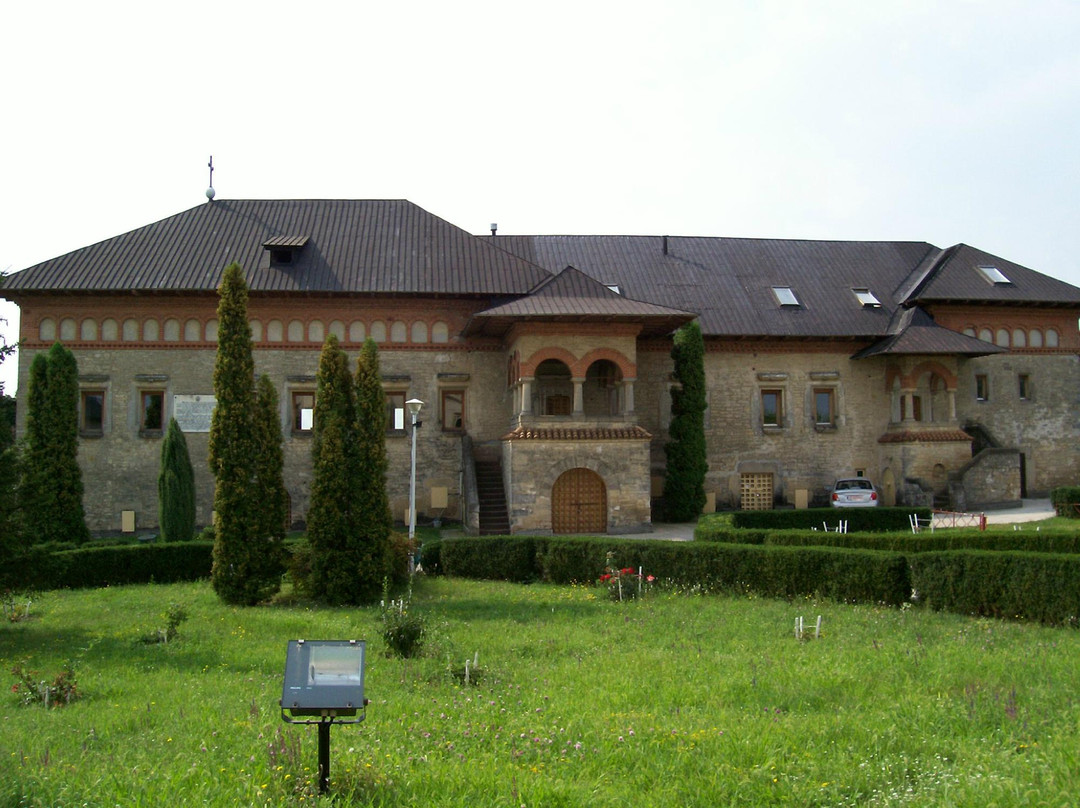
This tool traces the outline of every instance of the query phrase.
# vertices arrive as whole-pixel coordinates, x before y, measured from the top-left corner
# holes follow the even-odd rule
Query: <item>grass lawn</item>
[[[287,639],[367,639],[366,691],[371,703],[364,724],[332,728],[332,792],[338,805],[423,806],[984,806],[1074,805],[1080,782],[1080,632],[904,609],[656,592],[641,602],[613,603],[601,589],[419,579],[412,607],[429,621],[428,655],[405,661],[385,656],[378,609],[322,609],[297,604],[245,609],[221,606],[206,583],[44,593],[27,621],[0,626],[0,806],[226,806],[310,804],[316,797],[316,728],[285,725],[278,708]],[[54,676],[68,659],[75,661],[81,698],[62,709],[23,704],[11,688],[16,663]],[[137,639],[165,625],[163,613],[176,602],[190,615],[169,644],[142,644]],[[797,616],[812,620],[822,614],[824,637],[798,642],[791,631]],[[479,652],[480,678],[466,686],[448,673]]]

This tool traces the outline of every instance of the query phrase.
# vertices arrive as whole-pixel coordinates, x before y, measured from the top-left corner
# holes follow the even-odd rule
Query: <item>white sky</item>
[[[599,2],[308,2],[61,3],[41,0],[7,7],[0,42],[0,143],[5,161],[0,199],[0,270],[17,270],[204,203],[211,153],[218,198],[406,198],[475,234],[497,221],[500,233],[592,233],[930,241],[942,248],[962,241],[1080,286],[1080,252],[1073,246],[1080,214],[1080,4],[1071,0],[813,0],[686,0]],[[8,342],[16,336],[17,308],[3,302]],[[0,365],[0,380],[14,393],[15,360]]]

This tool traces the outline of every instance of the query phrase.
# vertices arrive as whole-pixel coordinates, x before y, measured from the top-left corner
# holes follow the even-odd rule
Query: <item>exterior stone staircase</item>
[[[476,480],[479,503],[479,535],[510,534],[510,525],[500,461],[476,458],[475,462]]]

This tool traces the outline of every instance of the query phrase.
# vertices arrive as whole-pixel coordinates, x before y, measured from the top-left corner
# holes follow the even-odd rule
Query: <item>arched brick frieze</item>
[[[447,323],[441,321],[437,321],[432,325],[431,332],[431,342],[437,344],[446,344],[449,340],[449,331]]]
[[[564,472],[577,468],[585,468],[597,473],[609,488],[615,477],[615,470],[610,464],[594,456],[581,452],[550,463],[542,474],[537,475],[536,483],[539,490],[545,490],[550,491],[555,482]]]
[[[71,342],[76,339],[77,332],[77,328],[75,319],[71,317],[65,317],[60,322],[60,332],[59,337],[62,341]]]
[[[80,338],[84,341],[97,341],[98,337],[98,325],[96,319],[92,318],[85,318],[80,325]]]

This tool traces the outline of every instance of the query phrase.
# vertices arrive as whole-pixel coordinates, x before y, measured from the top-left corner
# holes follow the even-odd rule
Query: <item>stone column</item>
[[[635,413],[634,394],[634,379],[625,379],[623,382],[623,414],[627,415],[631,415]]]
[[[524,415],[531,414],[532,410],[531,393],[531,379],[523,379],[520,384],[521,396],[521,400],[520,413]]]
[[[583,414],[583,389],[584,379],[578,378],[572,378],[573,390],[573,405],[572,412],[574,417],[581,417]]]

